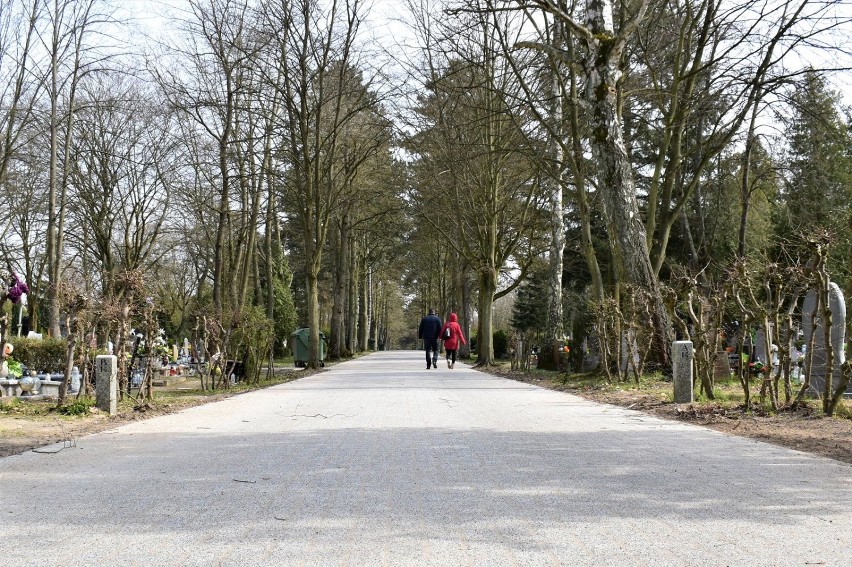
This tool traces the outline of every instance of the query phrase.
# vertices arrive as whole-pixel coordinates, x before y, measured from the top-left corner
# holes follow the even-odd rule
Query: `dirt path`
[[[21,453],[35,448],[62,442],[71,444],[78,437],[117,427],[126,423],[175,412],[190,407],[223,399],[234,394],[222,394],[207,396],[189,397],[180,400],[137,409],[124,409],[116,416],[110,417],[95,410],[86,416],[64,416],[54,412],[43,414],[4,412],[0,413],[0,457]]]
[[[72,445],[78,437],[117,427],[123,424],[180,411],[187,408],[217,401],[255,389],[267,387],[312,374],[310,370],[295,371],[289,367],[283,370],[276,368],[276,378],[256,385],[239,387],[218,393],[200,393],[200,383],[194,379],[178,379],[171,386],[154,388],[158,395],[153,402],[136,407],[130,401],[119,405],[119,415],[110,417],[91,407],[89,414],[81,416],[68,416],[59,414],[53,407],[56,401],[47,400],[13,403],[10,407],[8,399],[0,398],[0,457],[17,454],[36,448],[63,442]]]
[[[572,392],[585,398],[644,411],[668,419],[687,421],[727,433],[755,439],[831,458],[852,464],[852,419],[817,417],[812,409],[796,412],[782,413],[772,416],[749,415],[739,410],[731,410],[715,404],[685,404],[664,403],[650,396],[644,397],[633,392],[601,392],[577,390]]]

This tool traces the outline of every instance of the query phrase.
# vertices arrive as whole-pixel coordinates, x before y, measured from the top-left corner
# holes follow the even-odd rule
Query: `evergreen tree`
[[[839,94],[830,90],[822,76],[815,72],[810,72],[805,77],[791,98],[793,112],[786,125],[790,136],[789,175],[785,189],[786,218],[781,221],[786,227],[795,230],[819,226],[833,231],[847,226],[852,198],[852,157],[849,153],[850,141],[849,130],[841,115]]]
[[[830,90],[824,78],[816,72],[808,72],[791,97],[792,113],[786,123],[790,138],[787,182],[784,188],[783,205],[777,227],[783,240],[800,235],[807,236],[819,228],[828,230],[833,237],[829,261],[829,273],[842,287],[849,292],[849,273],[850,241],[848,228],[852,219],[852,140],[848,121],[843,118],[839,93]]]
[[[532,277],[518,288],[516,299],[512,311],[511,324],[514,329],[525,333],[530,331],[539,332],[544,331],[547,314],[547,298],[545,289],[546,277]]]

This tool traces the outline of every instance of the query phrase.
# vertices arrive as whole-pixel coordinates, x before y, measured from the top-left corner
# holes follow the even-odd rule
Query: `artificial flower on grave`
[[[19,379],[23,374],[23,370],[22,366],[20,362],[13,359],[9,359],[6,361],[8,372],[8,376],[13,379]]]
[[[23,294],[28,294],[30,290],[26,284],[13,271],[7,291],[7,298],[14,304],[19,303]]]

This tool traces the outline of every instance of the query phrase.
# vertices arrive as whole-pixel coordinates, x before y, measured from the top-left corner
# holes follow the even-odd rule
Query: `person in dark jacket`
[[[462,330],[458,322],[458,318],[456,313],[451,313],[448,320],[441,329],[440,336],[443,341],[447,359],[448,368],[453,369],[456,359],[456,353],[459,346],[459,342],[466,345],[467,343]]]
[[[438,341],[442,324],[441,320],[435,313],[434,308],[429,308],[429,314],[422,318],[419,326],[418,337],[423,340],[426,353],[427,370],[437,366],[438,353],[439,349]]]

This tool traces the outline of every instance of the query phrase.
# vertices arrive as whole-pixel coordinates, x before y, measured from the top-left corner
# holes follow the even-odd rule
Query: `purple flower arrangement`
[[[23,282],[14,272],[12,275],[13,280],[7,292],[8,299],[12,301],[13,305],[19,303],[22,295],[29,293],[29,289],[26,283]]]

